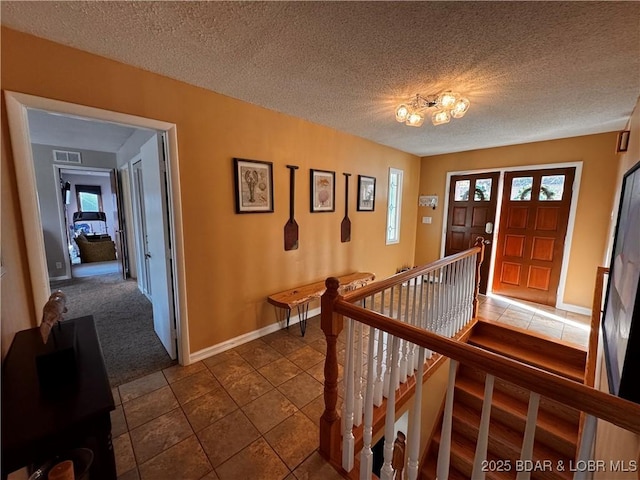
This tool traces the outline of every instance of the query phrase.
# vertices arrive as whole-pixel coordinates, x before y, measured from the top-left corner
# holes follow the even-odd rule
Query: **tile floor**
[[[325,341],[319,325],[319,316],[309,320],[305,337],[301,337],[297,324],[186,367],[174,366],[120,386],[112,390],[118,407],[112,414],[113,440],[119,479],[173,479],[267,480],[338,479],[342,478],[318,455],[318,422],[323,410],[323,376]],[[481,316],[583,346],[587,343],[589,317],[551,308],[523,302],[510,303],[505,299],[482,297],[479,311]]]

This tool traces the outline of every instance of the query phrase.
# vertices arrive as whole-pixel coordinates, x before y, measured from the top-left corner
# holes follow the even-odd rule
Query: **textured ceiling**
[[[137,129],[117,124],[95,121],[90,121],[80,118],[49,113],[39,110],[29,109],[28,116],[30,139],[32,143],[65,148],[71,146],[75,150],[91,150],[105,152],[117,153],[129,137],[134,133]]]
[[[187,2],[1,2],[1,24],[151,71],[419,155],[428,155],[612,131],[623,129],[640,94],[640,2]],[[432,94],[448,88],[468,96],[472,106],[465,117],[442,126],[407,127],[394,121],[394,105],[417,93]]]

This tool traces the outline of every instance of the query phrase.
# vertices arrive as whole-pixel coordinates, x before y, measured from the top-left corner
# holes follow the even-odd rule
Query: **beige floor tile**
[[[119,391],[118,387],[114,387],[113,389],[112,387],[112,395],[114,399],[114,404],[117,406],[121,404],[121,400]]]
[[[246,360],[236,353],[237,356],[232,357],[224,362],[218,363],[209,367],[210,371],[221,384],[228,385],[237,379],[255,370]]]
[[[203,429],[232,412],[238,409],[238,406],[223,388],[215,391],[205,394],[183,405],[182,407],[194,431],[197,432]]]
[[[241,408],[245,414],[259,431],[263,434],[267,432],[290,416],[298,411],[297,407],[292,403],[280,392],[274,389],[249,403]]]
[[[289,469],[293,470],[299,465],[312,453],[318,448],[319,429],[317,425],[300,411],[293,415],[265,434],[264,437],[271,446],[285,463]]]
[[[186,366],[176,365],[163,370],[166,379],[169,383],[173,383],[196,373],[206,369],[206,367],[203,362],[197,362]]]
[[[290,380],[277,387],[287,398],[299,408],[302,408],[309,403],[319,395],[323,393],[323,385],[305,372],[302,372]]]
[[[129,429],[133,429],[149,421],[173,410],[179,406],[178,402],[173,392],[169,386],[165,386],[148,394],[141,396],[123,404],[124,411]]]
[[[324,360],[325,355],[319,352],[315,349],[308,345],[307,345],[299,349],[288,355],[287,356],[288,359],[299,367],[304,370],[308,369],[320,362]]]
[[[118,405],[114,411],[110,412],[111,420],[111,431],[112,437],[117,437],[128,431],[128,429],[124,414],[122,405]]]
[[[342,480],[341,475],[316,451],[311,455],[298,467],[294,471],[295,478],[298,480]]]
[[[324,369],[325,363],[324,358],[322,361],[307,370],[307,373],[314,377],[318,381],[322,384],[324,384]],[[342,380],[344,368],[342,364],[338,364],[338,379],[339,383]],[[366,372],[366,368],[364,368],[363,372]]]
[[[228,350],[202,360],[206,367],[210,369],[212,367],[220,363],[222,363],[232,359],[240,357],[239,353],[234,349]]]
[[[217,470],[218,466],[260,437],[260,434],[251,422],[241,410],[238,410],[217,421],[208,427],[197,433],[198,437],[213,466]]]
[[[290,354],[306,345],[300,338],[294,337],[290,335],[276,337],[265,341],[269,346],[273,348],[280,353],[285,356]]]
[[[567,311],[566,314],[566,318],[586,325],[590,325],[591,321],[591,317],[589,316]]]
[[[259,373],[265,377],[273,386],[278,386],[299,374],[302,370],[294,364],[284,357],[283,357],[276,361],[259,369]]]
[[[122,475],[136,468],[136,458],[135,458],[131,440],[129,433],[125,433],[112,439],[116,466],[116,472],[118,476]]]
[[[263,395],[275,387],[257,371],[253,371],[237,379],[225,387],[225,389],[237,404],[241,406],[245,405],[250,402]]]
[[[271,347],[263,342],[261,345],[257,344],[252,348],[241,353],[241,355],[253,368],[258,369],[268,364],[273,362],[282,357],[282,355]]]
[[[306,344],[310,344],[316,341],[325,339],[325,334],[321,329],[317,328],[307,328],[305,335],[301,340]]]
[[[208,370],[204,370],[170,384],[173,391],[180,404],[184,404],[206,393],[220,389],[220,385],[218,382]]]
[[[326,355],[327,347],[326,339],[323,337],[317,339],[312,342],[309,343],[309,347],[310,346],[321,354]]]
[[[152,458],[168,448],[184,440],[193,434],[193,432],[182,410],[178,408],[130,431],[130,435],[137,461],[141,464]]]
[[[234,348],[233,351],[237,352],[241,357],[245,353],[256,348],[262,348],[268,345],[263,341],[263,337],[248,342],[240,345]]]
[[[159,371],[140,378],[128,383],[119,386],[120,396],[123,403],[156,390],[168,384],[162,372]]]
[[[129,471],[117,477],[117,480],[140,480],[140,478],[139,473],[137,468],[134,469]]]
[[[169,448],[146,462],[140,465],[140,474],[142,480],[199,480],[205,475],[212,470],[210,463],[195,435],[193,435]]]
[[[525,329],[529,326],[530,320],[503,315],[497,319],[498,322],[503,323],[507,325],[514,326],[520,328]]]
[[[320,418],[324,412],[325,408],[324,395],[319,395],[318,397],[309,403],[301,409],[304,414],[312,421],[317,425],[319,425]]]
[[[220,480],[239,480],[243,479],[252,480],[281,480],[289,474],[289,470],[278,456],[263,438],[259,438],[234,456],[221,465],[216,470]]]

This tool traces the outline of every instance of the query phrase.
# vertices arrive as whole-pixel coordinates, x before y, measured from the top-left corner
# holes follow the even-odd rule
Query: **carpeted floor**
[[[51,286],[52,290],[62,290],[67,296],[67,304],[68,312],[64,315],[67,319],[90,315],[94,317],[111,385],[116,386],[175,364],[169,357],[153,329],[152,306],[148,299],[139,291],[135,280],[124,280],[117,273],[52,282]]]

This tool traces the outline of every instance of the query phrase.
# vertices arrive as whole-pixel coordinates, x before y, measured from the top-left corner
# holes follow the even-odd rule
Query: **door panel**
[[[485,246],[485,259],[481,268],[480,293],[486,293],[493,239],[493,226],[495,219],[497,200],[496,195],[500,173],[498,172],[469,175],[459,175],[451,177],[445,249],[445,255],[449,255],[463,251],[473,246],[477,237],[481,236],[488,242]]]
[[[171,277],[166,186],[163,155],[162,139],[160,135],[156,135],[141,147],[142,163],[142,171],[144,179],[144,204],[147,241],[147,256],[149,269],[149,279],[153,309],[154,330],[172,359],[176,358],[175,324],[173,304],[173,290]]]
[[[568,168],[513,172],[505,172],[504,187],[502,202],[502,220],[499,232],[496,253],[495,270],[500,275],[494,275],[493,291],[504,295],[549,305],[555,305],[562,264],[564,245],[571,202],[575,168]]]

